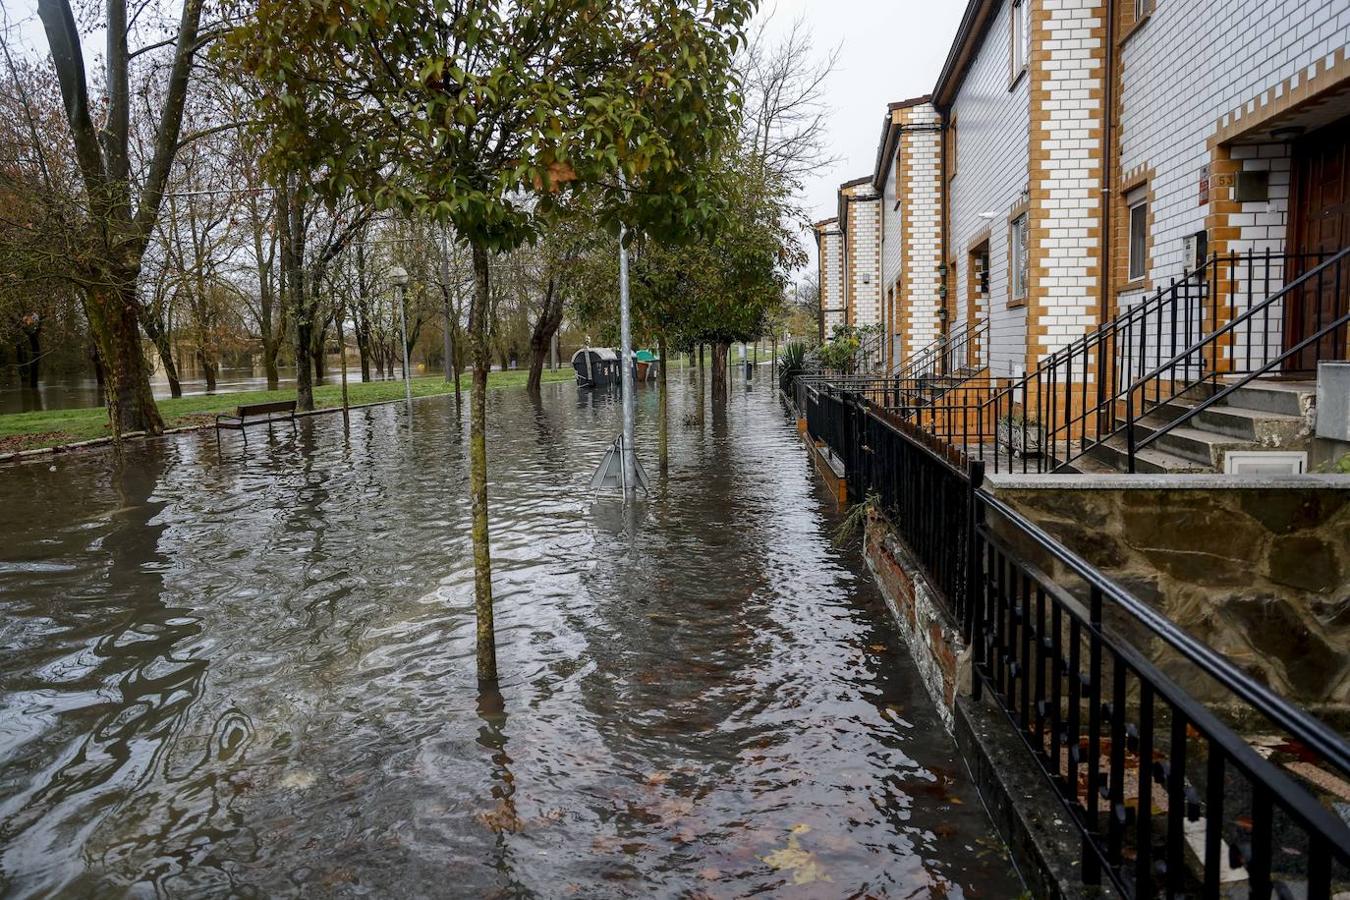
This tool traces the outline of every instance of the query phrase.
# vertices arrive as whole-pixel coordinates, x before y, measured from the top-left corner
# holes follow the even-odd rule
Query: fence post
[[[983,594],[983,575],[980,564],[979,529],[984,521],[984,509],[979,497],[984,478],[985,468],[983,460],[969,460],[967,464],[968,486],[966,542],[965,604],[963,623],[967,643],[972,650],[972,695],[975,700],[980,700],[982,693],[979,668],[983,661],[983,636],[975,633],[976,626],[983,620],[979,602]]]

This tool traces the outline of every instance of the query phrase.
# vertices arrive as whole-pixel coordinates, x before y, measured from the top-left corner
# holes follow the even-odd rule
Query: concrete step
[[[1188,426],[1178,426],[1163,433],[1148,449],[1156,449],[1200,464],[1215,471],[1222,471],[1224,457],[1229,450],[1251,449],[1251,442],[1214,432]]]
[[[1316,389],[1315,382],[1305,381],[1282,381],[1270,379],[1259,379],[1231,393],[1224,401],[1223,405],[1238,408],[1303,418],[1308,414],[1315,400]]]
[[[1188,424],[1193,424],[1198,428],[1264,446],[1273,447],[1287,446],[1307,437],[1308,431],[1306,420],[1301,416],[1290,415],[1223,404],[1199,412]]]
[[[1213,472],[1214,468],[1196,460],[1176,455],[1163,449],[1148,447],[1136,452],[1136,472],[1148,474],[1177,474]],[[1075,461],[1075,467],[1084,457],[1090,457],[1117,472],[1128,472],[1128,454],[1124,436],[1117,435],[1102,443],[1096,444],[1082,457]]]

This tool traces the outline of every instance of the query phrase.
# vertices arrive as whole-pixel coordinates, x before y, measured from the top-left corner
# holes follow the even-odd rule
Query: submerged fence
[[[1260,719],[1284,736],[1286,752],[1334,777],[1350,779],[1350,745],[1332,729],[1259,684],[983,489],[984,463],[889,413],[865,393],[825,381],[802,378],[791,389],[810,433],[843,464],[850,497],[871,497],[942,594],[973,653],[975,697],[987,694],[998,704],[1083,837],[1083,878],[1089,885],[1109,881],[1128,897],[1221,896],[1238,886],[1251,898],[1292,897],[1326,900],[1350,887],[1350,827],[1269,752],[1254,747],[1104,622],[1122,620],[1225,689],[1244,722]]]

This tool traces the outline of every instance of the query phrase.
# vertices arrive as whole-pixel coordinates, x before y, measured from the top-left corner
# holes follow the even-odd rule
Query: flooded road
[[[520,390],[494,393],[488,418],[501,693],[480,695],[475,677],[465,438],[452,398],[386,406],[354,412],[349,436],[335,415],[239,439],[194,434],[132,451],[119,474],[107,454],[85,454],[0,469],[0,893],[7,895],[645,897],[799,896],[1016,897],[1021,889],[855,550],[836,550],[829,537],[839,519],[762,371],[753,391],[737,385],[725,419],[683,424],[697,403],[688,385],[672,385],[667,474],[658,463],[655,390],[640,393],[640,452],[654,489],[632,528],[612,500],[593,501],[584,488],[618,426],[617,401],[550,384],[538,402]]]

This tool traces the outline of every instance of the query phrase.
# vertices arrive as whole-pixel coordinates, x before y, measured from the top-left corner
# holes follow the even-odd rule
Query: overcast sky
[[[829,132],[830,151],[839,161],[806,184],[806,206],[816,220],[834,215],[837,185],[872,172],[886,103],[930,92],[944,61],[965,5],[964,0],[765,0],[761,15],[772,15],[771,27],[785,29],[795,18],[802,17],[812,33],[816,55],[823,56],[836,46],[842,50],[837,68],[827,84],[832,113]],[[0,0],[8,24],[17,28],[20,41],[45,53],[45,43],[36,14],[36,0]],[[160,6],[173,8],[173,0],[163,0]]]
[[[830,127],[830,146],[839,161],[806,185],[806,203],[815,221],[835,215],[837,187],[840,183],[872,173],[887,103],[931,92],[954,36],[966,3],[962,0],[779,0],[773,7],[773,25],[781,29],[799,15],[811,27],[818,55],[840,45],[842,49],[838,68],[827,86],[833,111]]]

